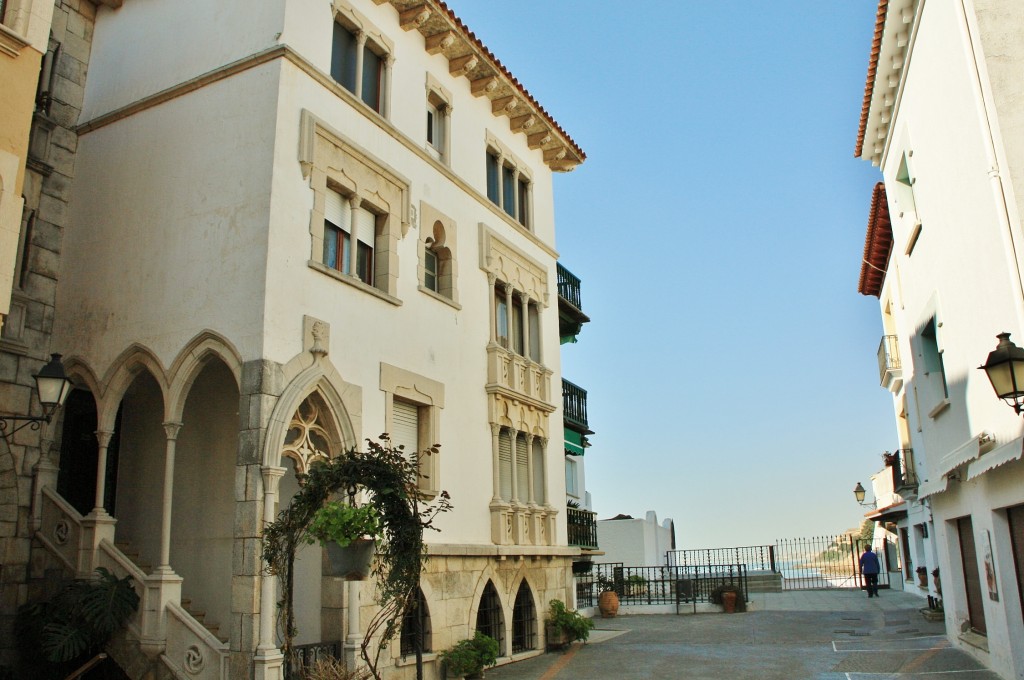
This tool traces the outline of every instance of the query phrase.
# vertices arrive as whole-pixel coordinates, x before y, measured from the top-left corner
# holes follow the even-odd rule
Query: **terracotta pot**
[[[328,560],[327,575],[345,578],[347,580],[364,580],[369,576],[375,549],[375,541],[371,539],[359,539],[342,548],[334,542],[325,544]]]
[[[737,592],[726,591],[721,593],[722,604],[725,613],[735,613],[737,598]]]
[[[918,573],[919,586],[924,588],[928,588],[927,576],[927,572],[923,573]]]
[[[612,618],[616,616],[620,604],[618,596],[614,591],[604,591],[599,595],[598,606],[603,618]]]

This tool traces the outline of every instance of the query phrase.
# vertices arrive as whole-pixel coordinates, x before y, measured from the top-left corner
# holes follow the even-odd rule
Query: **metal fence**
[[[576,575],[577,607],[595,607],[601,591],[612,590],[618,595],[621,605],[677,604],[684,602],[709,602],[712,591],[722,585],[731,584],[738,586],[746,601],[748,592],[747,570],[744,564],[717,564],[684,566],[655,566],[627,567],[620,563],[595,563],[588,574]]]
[[[860,588],[863,584],[859,566],[859,557],[868,542],[847,534],[830,536],[777,540],[775,546],[778,570],[783,575],[783,589],[788,590],[848,588]],[[892,554],[889,543],[881,539],[873,545],[884,567],[879,577],[879,587],[889,588],[886,565],[894,564],[896,556]]]
[[[666,564],[670,566],[679,566],[684,567],[723,564],[744,564],[749,571],[776,571],[775,546],[769,545],[685,550],[672,550],[666,552]]]
[[[285,655],[284,672],[284,680],[300,680],[303,676],[303,670],[312,667],[318,659],[325,658],[341,659],[342,645],[341,641],[333,641],[294,646],[290,655]]]

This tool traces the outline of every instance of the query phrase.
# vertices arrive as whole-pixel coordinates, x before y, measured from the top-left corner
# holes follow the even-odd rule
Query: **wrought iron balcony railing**
[[[589,432],[587,413],[587,391],[563,378],[562,381],[563,415],[565,423],[583,432]]]
[[[880,385],[897,392],[902,382],[902,368],[896,335],[884,335],[881,339],[877,354],[880,378]]]
[[[566,514],[569,545],[590,549],[598,549],[596,519],[596,513],[585,510],[570,508],[566,508]]]
[[[574,275],[558,262],[557,267],[557,288],[559,297],[571,304],[578,310],[582,311],[581,298],[581,282],[579,278]]]

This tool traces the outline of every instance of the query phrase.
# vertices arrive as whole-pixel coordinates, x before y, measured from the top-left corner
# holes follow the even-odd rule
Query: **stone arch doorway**
[[[184,598],[191,600],[193,607],[206,613],[206,622],[220,626],[223,636],[230,628],[235,505],[234,487],[238,452],[239,422],[239,390],[233,372],[220,358],[210,357],[198,370],[188,389],[180,415],[181,425],[176,437],[170,539],[170,566],[183,579],[182,592]]]
[[[292,415],[281,451],[281,465],[287,470],[280,482],[280,507],[286,507],[300,488],[301,483],[311,466],[334,457],[345,448],[340,419],[346,414],[337,415],[319,389],[314,389],[301,403]],[[317,545],[302,546],[296,553],[294,571],[294,608],[297,633],[294,640],[296,645],[312,644],[324,641],[343,639],[343,613],[342,580],[323,575],[323,550]]]
[[[57,483],[57,493],[66,500],[84,517],[97,505],[95,500],[98,459],[98,442],[95,434],[98,428],[97,404],[92,393],[86,389],[75,389],[68,397],[63,408]],[[113,513],[114,492],[116,479],[118,440],[115,432],[108,446],[107,480],[105,486],[106,501],[102,504],[109,514]]]

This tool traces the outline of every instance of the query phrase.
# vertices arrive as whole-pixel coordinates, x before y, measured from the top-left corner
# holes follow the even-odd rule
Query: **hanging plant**
[[[339,536],[346,540],[366,535],[379,537],[372,572],[376,582],[375,599],[380,608],[367,627],[360,654],[375,678],[380,679],[377,668],[381,652],[399,631],[405,608],[419,582],[426,556],[422,533],[427,529],[438,530],[432,524],[437,515],[452,508],[448,493],[443,491],[428,504],[420,492],[420,456],[437,454],[437,445],[421,453],[406,453],[403,446],[393,447],[388,434],[382,434],[378,442],[367,439],[367,451],[350,450],[326,462],[314,464],[299,491],[288,506],[280,511],[275,521],[264,528],[263,556],[267,572],[278,576],[283,584],[281,607],[284,635],[283,653],[290,657],[296,632],[294,612],[294,568],[295,552],[299,546]],[[367,494],[367,501],[357,507],[352,507],[360,488]],[[349,496],[348,505],[331,498],[340,492]],[[371,656],[369,649],[373,637],[378,646]]]

